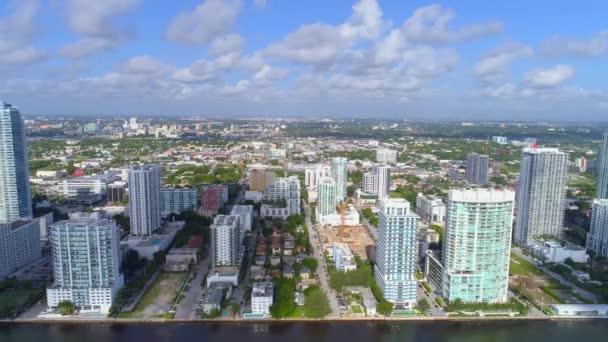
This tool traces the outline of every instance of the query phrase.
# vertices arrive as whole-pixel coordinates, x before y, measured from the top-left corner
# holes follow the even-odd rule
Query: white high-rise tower
[[[161,191],[160,193],[161,182],[160,167],[156,165],[145,165],[143,166],[137,166],[129,170],[129,199],[130,217],[131,235],[136,236],[140,236],[151,235],[154,230],[160,228],[161,224]]]

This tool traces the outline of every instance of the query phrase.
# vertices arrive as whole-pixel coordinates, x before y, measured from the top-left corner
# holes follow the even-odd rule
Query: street
[[[329,287],[328,271],[326,265],[321,243],[318,238],[316,240],[315,235],[318,237],[311,220],[310,209],[308,205],[304,203],[305,221],[306,226],[309,227],[308,232],[314,258],[318,260],[317,274],[321,287],[327,294],[332,312],[328,317],[333,318],[340,316],[340,311],[335,291]]]
[[[196,319],[196,309],[203,290],[202,283],[206,276],[209,270],[209,256],[207,255],[197,266],[196,275],[193,281],[189,285],[189,290],[184,292],[184,298],[181,303],[177,307],[175,317],[175,319]]]

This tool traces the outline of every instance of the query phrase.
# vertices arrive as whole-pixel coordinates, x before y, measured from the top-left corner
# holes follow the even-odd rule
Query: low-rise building
[[[432,195],[426,195],[419,193],[416,199],[416,213],[425,221],[431,223],[440,223],[445,222],[446,216],[446,205],[440,197]]]
[[[551,304],[552,311],[558,316],[563,317],[608,317],[608,304]]]
[[[530,247],[531,253],[545,262],[552,263],[561,263],[568,259],[578,263],[585,263],[588,261],[589,257],[585,248],[580,246],[570,245],[563,245],[559,242],[554,240],[544,241],[535,240],[535,241]]]
[[[198,260],[198,248],[172,248],[167,254],[165,258],[165,270],[175,272],[179,272],[188,271],[190,267],[197,264]]]
[[[344,272],[354,270],[357,268],[353,254],[349,247],[346,243],[341,243],[335,242],[332,246],[332,258],[335,264],[336,270]]]
[[[252,313],[258,314],[262,314],[266,315],[270,314],[270,307],[273,303],[273,298],[274,290],[272,282],[259,282],[253,284],[253,288],[252,290],[251,297]]]

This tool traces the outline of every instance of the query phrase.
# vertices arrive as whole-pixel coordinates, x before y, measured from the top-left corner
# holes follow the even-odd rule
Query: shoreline
[[[227,324],[270,324],[293,323],[309,323],[313,322],[322,323],[349,323],[356,322],[383,323],[426,322],[480,322],[513,321],[547,321],[566,322],[595,321],[608,323],[608,318],[602,317],[490,317],[492,318],[484,317],[430,317],[386,318],[363,318],[317,319],[307,319],[303,318],[283,319],[209,319],[187,320],[156,318],[84,319],[64,318],[30,319],[0,320],[0,325],[5,324],[80,324],[84,325],[91,324],[166,324],[176,323],[181,324],[187,323],[192,324],[208,324],[212,323]]]

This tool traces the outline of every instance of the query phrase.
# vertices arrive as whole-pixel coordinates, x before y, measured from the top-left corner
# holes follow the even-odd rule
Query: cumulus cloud
[[[533,52],[532,48],[518,43],[508,43],[510,44],[503,45],[481,58],[474,66],[473,71],[474,75],[483,81],[489,83],[498,83],[504,81],[507,77],[508,66],[514,61],[518,59],[531,56]]]
[[[565,65],[558,65],[554,67],[546,69],[539,69],[526,73],[524,79],[525,83],[531,87],[536,88],[549,88],[558,86],[569,80],[575,76],[575,70],[571,66]]]
[[[581,57],[595,57],[608,54],[608,31],[598,32],[593,38],[585,40],[578,40],[561,37],[555,37],[541,43],[540,49],[543,54],[551,56],[562,55],[569,55]]]
[[[215,38],[210,44],[208,52],[211,56],[218,56],[234,52],[239,52],[244,42],[244,40],[240,35],[236,34],[230,34]]]
[[[30,64],[42,61],[46,59],[47,55],[46,51],[36,48],[32,44],[37,32],[37,28],[35,22],[35,18],[39,10],[40,5],[37,0],[24,0],[19,2],[15,2],[16,6],[13,8],[13,12],[7,16],[0,18],[0,64],[10,64],[14,65],[19,64]]]
[[[440,5],[434,4],[416,9],[411,17],[406,20],[402,29],[406,38],[412,42],[427,43],[446,43],[467,41],[499,33],[503,31],[503,23],[496,21],[492,21],[481,24],[475,24],[458,28],[449,27],[455,16],[455,12],[444,8]]]
[[[234,23],[242,7],[242,0],[206,0],[190,12],[181,12],[172,20],[165,34],[166,39],[170,41],[186,44],[205,44],[218,36],[227,32]]]
[[[120,27],[115,23],[116,17],[125,14],[133,9],[141,3],[141,0],[108,0],[100,1],[78,0],[65,0],[65,12],[70,28],[81,36],[79,40],[59,49],[59,54],[65,57],[72,58],[78,58],[90,56],[104,51],[116,48],[125,41],[132,37],[133,33],[128,28]]]

